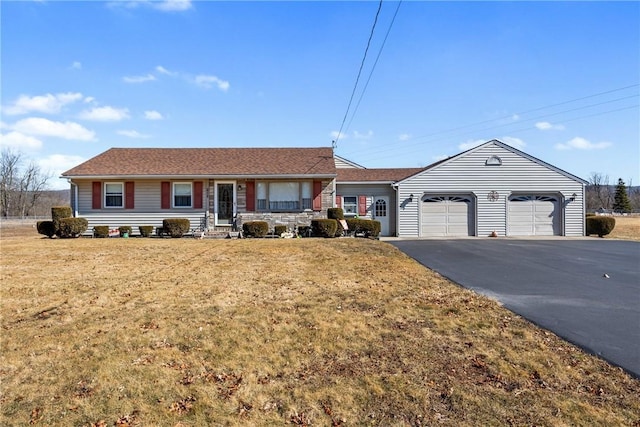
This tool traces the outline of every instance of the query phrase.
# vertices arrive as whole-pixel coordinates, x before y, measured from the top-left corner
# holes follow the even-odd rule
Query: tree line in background
[[[15,152],[9,149],[4,149],[0,154],[0,214],[1,218],[13,217],[24,218],[49,216],[52,206],[69,205],[69,190],[58,191],[49,190],[48,185],[51,176],[43,171],[37,164],[31,161],[26,161],[21,153]]]
[[[33,162],[25,159],[22,154],[5,148],[0,154],[0,214],[1,218],[14,217],[23,218],[48,216],[53,206],[69,205],[70,201],[69,190],[49,190],[48,185],[51,176],[41,170],[39,166]],[[610,183],[608,175],[594,172],[589,177],[585,195],[586,211],[591,212],[599,211],[624,213],[635,212],[640,212],[640,186],[633,187],[630,179],[628,186],[621,177],[616,184]]]
[[[589,177],[585,195],[586,207],[586,212],[593,212],[600,211],[622,213],[640,212],[640,186],[633,187],[630,179],[628,186],[623,179],[619,178],[616,184],[611,184],[609,180],[609,176],[601,173],[593,172]]]

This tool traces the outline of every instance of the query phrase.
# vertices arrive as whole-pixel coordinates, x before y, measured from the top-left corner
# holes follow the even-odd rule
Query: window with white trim
[[[343,199],[343,210],[344,214],[356,215],[358,214],[357,203],[357,196],[344,196]]]
[[[258,211],[299,211],[312,208],[312,182],[308,181],[296,182],[298,181],[258,181],[256,187],[256,206]]]
[[[173,207],[192,207],[192,183],[181,183],[177,182],[173,184]]]
[[[105,183],[105,189],[104,193],[105,195],[104,206],[110,208],[120,208],[124,207],[124,183]]]

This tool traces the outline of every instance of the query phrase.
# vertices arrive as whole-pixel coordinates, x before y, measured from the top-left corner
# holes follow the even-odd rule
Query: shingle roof
[[[424,168],[387,168],[369,169],[347,168],[337,168],[337,183],[360,182],[395,182],[406,178],[424,170]]]
[[[62,177],[105,176],[188,176],[205,175],[222,176],[317,175],[335,176],[336,172],[332,148],[320,148],[112,148],[63,173]]]

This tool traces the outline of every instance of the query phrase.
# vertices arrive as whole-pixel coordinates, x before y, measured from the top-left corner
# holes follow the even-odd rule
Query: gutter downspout
[[[399,238],[399,225],[400,211],[398,195],[398,188],[397,184],[393,183],[391,185],[392,188],[395,192],[395,201],[396,199],[395,208],[396,212],[395,221],[395,236]]]
[[[67,178],[68,183],[71,185],[73,193],[73,207],[72,205],[73,211],[73,216],[76,217],[78,216],[78,186],[69,178]]]

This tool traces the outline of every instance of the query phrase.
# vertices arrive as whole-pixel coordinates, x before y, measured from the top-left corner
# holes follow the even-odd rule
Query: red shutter
[[[246,181],[246,211],[251,212],[255,211],[255,181]]]
[[[92,185],[92,209],[100,209],[102,205],[102,183],[100,182],[93,182]]]
[[[338,195],[336,195],[335,202],[337,208],[342,208],[342,196]]]
[[[125,209],[133,209],[134,207],[134,201],[135,187],[134,182],[125,182]]]
[[[197,181],[193,183],[194,193],[194,198],[193,207],[196,209],[201,209],[203,206],[203,182],[201,181]]]
[[[171,191],[170,186],[170,182],[162,182],[161,185],[161,208],[164,209],[170,209],[171,204],[170,201],[170,195]]]
[[[358,196],[358,216],[362,216],[366,215],[367,203],[366,196]]]
[[[320,211],[322,208],[322,182],[320,181],[314,181],[313,184],[313,210],[316,211]]]

